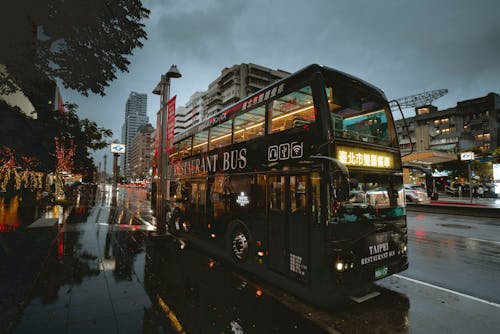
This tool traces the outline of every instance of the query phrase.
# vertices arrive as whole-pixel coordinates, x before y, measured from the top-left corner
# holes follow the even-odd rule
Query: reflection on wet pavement
[[[409,298],[386,290],[382,296],[361,305],[353,304],[339,310],[321,310],[298,300],[250,277],[235,273],[223,264],[170,236],[152,238],[151,227],[136,216],[136,210],[145,211],[145,206],[138,201],[130,201],[128,210],[123,206],[109,206],[112,202],[98,200],[96,207],[80,206],[72,210],[59,233],[58,244],[29,297],[23,312],[13,333],[254,333],[362,333],[366,332],[385,333],[403,333],[408,331]]]

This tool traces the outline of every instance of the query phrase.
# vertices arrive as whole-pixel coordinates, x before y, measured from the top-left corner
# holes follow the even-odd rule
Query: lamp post
[[[158,166],[158,177],[159,175],[156,198],[157,235],[164,235],[166,232],[165,204],[167,187],[166,181],[167,181],[168,156],[166,152],[166,137],[168,113],[167,107],[167,103],[169,99],[170,91],[170,78],[180,78],[181,74],[176,65],[172,65],[168,72],[162,76],[160,81],[152,93],[160,96],[161,101],[160,106],[160,127],[161,131],[159,136],[160,142],[158,156],[159,163]]]

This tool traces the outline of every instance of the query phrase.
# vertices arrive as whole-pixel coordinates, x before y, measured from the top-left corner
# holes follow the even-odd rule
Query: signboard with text
[[[166,152],[171,152],[173,149],[174,130],[175,126],[175,108],[176,96],[173,96],[167,103],[167,107],[168,115],[167,119],[166,140]]]

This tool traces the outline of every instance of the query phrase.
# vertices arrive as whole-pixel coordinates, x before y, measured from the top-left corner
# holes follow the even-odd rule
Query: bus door
[[[205,211],[206,207],[207,187],[205,180],[197,180],[190,183],[191,191],[189,201],[188,213],[189,217],[190,227],[193,232],[197,234],[202,233],[205,229],[206,218]]]
[[[290,277],[306,283],[309,277],[309,246],[310,234],[309,236],[311,215],[310,194],[310,185],[308,175],[284,175],[282,176],[273,176],[269,177],[269,186],[270,192],[268,212],[268,257],[269,265],[272,269]]]

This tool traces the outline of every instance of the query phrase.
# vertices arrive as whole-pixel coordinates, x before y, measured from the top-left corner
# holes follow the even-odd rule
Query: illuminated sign
[[[244,192],[241,192],[239,196],[237,197],[236,204],[237,202],[240,206],[244,206],[250,203],[249,202],[248,196],[246,196]]]
[[[337,151],[337,157],[339,161],[346,165],[363,167],[380,168],[394,168],[394,159],[391,154],[378,151],[359,148],[350,147],[338,146]]]
[[[125,152],[125,146],[124,144],[112,143],[110,147],[111,154],[112,153],[124,154]]]
[[[474,152],[470,151],[471,152],[464,152],[460,154],[460,160],[474,160],[475,156],[474,158]]]

